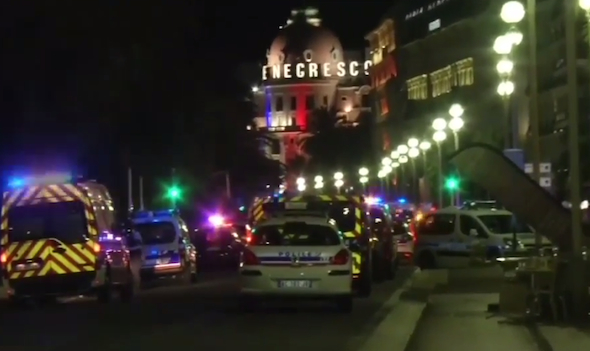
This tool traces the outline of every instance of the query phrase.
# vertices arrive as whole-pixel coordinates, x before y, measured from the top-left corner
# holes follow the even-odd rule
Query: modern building
[[[506,105],[496,91],[500,80],[496,67],[501,57],[493,51],[494,39],[510,30],[509,26],[501,21],[499,14],[504,1],[499,2],[487,0],[403,0],[388,10],[376,29],[366,36],[370,44],[373,63],[371,73],[375,112],[377,116],[380,139],[378,143],[384,151],[391,150],[411,137],[430,138],[432,134],[431,122],[438,117],[450,119],[449,109],[452,104],[461,104],[465,110],[463,130],[458,135],[461,143],[476,141],[503,147],[507,129],[511,129],[516,135],[516,146],[524,148],[527,160],[531,160],[529,105],[527,29],[523,22],[518,29],[524,34],[522,45],[516,47],[510,58],[515,64],[511,79],[516,86]],[[565,46],[563,2],[559,0],[537,0],[537,21],[539,104],[541,162],[552,164],[552,174],[566,174],[567,162],[567,92],[565,76]],[[588,100],[581,98],[580,103],[580,123],[582,155],[590,153],[589,139]],[[579,95],[588,96],[587,73],[579,74]],[[587,57],[588,45],[580,34],[577,45],[578,57]],[[587,62],[582,61],[578,71],[587,70]],[[445,148],[454,148],[453,142],[445,142]],[[586,169],[584,178],[589,179],[590,169]],[[584,32],[582,25],[580,20],[580,32]],[[509,115],[513,122],[509,124]]]
[[[334,112],[343,127],[355,127],[361,112],[370,110],[370,88],[368,80],[371,61],[367,60],[364,51],[348,51],[343,48],[337,36],[331,31],[323,26],[316,9],[308,8],[301,10],[293,10],[290,17],[274,39],[266,53],[266,60],[259,68],[259,81],[253,86],[254,98],[258,109],[255,124],[256,128],[270,136],[271,143],[265,146],[266,152],[270,157],[288,165],[300,157],[306,157],[303,147],[304,140],[314,132],[312,117],[316,109],[324,108]]]

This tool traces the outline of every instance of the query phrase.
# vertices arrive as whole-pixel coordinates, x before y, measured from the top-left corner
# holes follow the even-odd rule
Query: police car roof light
[[[51,172],[36,176],[19,177],[15,177],[9,180],[8,184],[8,188],[15,189],[24,187],[28,186],[56,184],[69,183],[73,181],[73,176],[69,173],[54,172]]]

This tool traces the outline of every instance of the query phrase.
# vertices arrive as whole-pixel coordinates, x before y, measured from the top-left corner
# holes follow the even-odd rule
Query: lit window
[[[453,81],[454,85],[459,86],[468,86],[474,84],[474,75],[473,58],[467,58],[457,62],[453,64],[454,68],[454,74]]]
[[[452,90],[453,82],[453,77],[451,65],[446,67],[436,71],[430,74],[430,79],[432,86],[432,97],[436,97],[450,92]]]
[[[415,77],[411,79],[406,82],[408,91],[408,99],[413,100],[424,100],[428,98],[428,75],[420,75],[422,76]]]

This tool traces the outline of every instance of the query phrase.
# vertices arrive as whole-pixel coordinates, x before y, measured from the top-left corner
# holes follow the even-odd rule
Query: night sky
[[[136,1],[110,2],[5,2],[0,2],[0,115],[0,174],[6,175],[50,168],[70,168],[104,182],[120,195],[125,192],[127,167],[132,167],[145,177],[148,196],[159,194],[173,168],[199,194],[210,188],[211,175],[221,170],[230,171],[237,188],[251,189],[278,179],[278,167],[260,155],[258,137],[246,128],[254,116],[252,105],[247,103],[251,88],[240,83],[235,70],[242,63],[262,60],[268,47],[290,15],[290,10],[304,6],[318,7],[324,24],[339,37],[346,50],[366,48],[364,36],[377,26],[381,17],[391,3],[359,1],[213,2],[179,1],[154,2]]]

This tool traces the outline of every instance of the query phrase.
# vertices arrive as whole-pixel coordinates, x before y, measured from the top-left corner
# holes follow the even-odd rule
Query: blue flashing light
[[[403,204],[407,202],[408,201],[404,198],[400,198],[398,201],[398,202]]]
[[[30,186],[68,183],[72,182],[72,176],[67,173],[48,173],[38,176],[20,177],[16,177],[9,180],[8,185],[9,188],[14,189]]]

